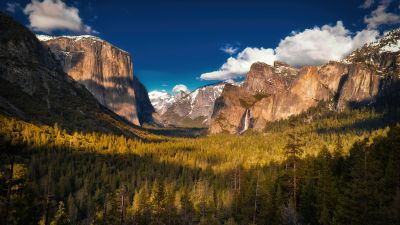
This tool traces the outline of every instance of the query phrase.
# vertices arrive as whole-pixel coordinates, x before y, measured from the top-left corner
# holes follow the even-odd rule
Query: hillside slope
[[[55,57],[48,48],[42,45],[33,33],[7,15],[0,12],[0,112],[7,116],[21,118],[32,123],[52,125],[56,123],[63,128],[72,131],[82,131],[89,132],[96,131],[104,133],[108,133],[123,134],[129,136],[142,136],[146,133],[134,127],[130,122],[120,117],[105,107],[98,103],[91,93],[82,85],[76,82],[64,72],[61,66]]]

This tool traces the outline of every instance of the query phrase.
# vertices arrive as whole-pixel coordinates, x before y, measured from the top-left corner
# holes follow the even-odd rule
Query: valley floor
[[[360,109],[338,113],[316,108],[299,116],[287,120],[269,123],[263,133],[248,131],[242,136],[225,134],[204,136],[205,129],[147,129],[154,141],[144,141],[108,134],[75,132],[71,133],[58,126],[37,125],[5,116],[0,117],[1,154],[0,191],[0,214],[4,224],[57,224],[399,224],[400,218],[400,127],[394,123],[399,120],[397,110],[383,113]]]

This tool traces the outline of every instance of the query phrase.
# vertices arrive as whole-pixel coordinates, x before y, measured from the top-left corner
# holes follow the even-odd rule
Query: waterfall
[[[244,113],[241,119],[238,130],[238,134],[241,134],[247,130],[250,126],[250,109],[247,108]]]

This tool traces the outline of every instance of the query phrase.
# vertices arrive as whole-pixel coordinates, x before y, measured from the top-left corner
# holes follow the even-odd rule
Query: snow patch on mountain
[[[39,41],[45,42],[61,38],[66,38],[74,41],[89,40],[103,42],[108,42],[98,37],[90,35],[86,35],[70,36],[66,35],[60,36],[56,36],[44,35],[36,34],[36,38],[37,37]],[[121,51],[130,54],[124,50],[112,45],[115,48]]]
[[[149,92],[149,97],[151,102],[157,113],[161,114],[160,115],[164,114],[169,107],[175,102],[175,96],[174,96],[170,94],[165,90],[159,91],[156,90],[154,91]]]
[[[381,53],[386,52],[396,52],[400,51],[400,40],[396,40],[398,41],[395,43],[390,43],[382,47],[380,50]]]

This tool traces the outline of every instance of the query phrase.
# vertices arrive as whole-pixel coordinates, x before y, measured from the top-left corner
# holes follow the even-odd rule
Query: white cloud
[[[182,93],[180,92],[188,93],[191,91],[187,88],[188,87],[182,84],[177,84],[179,85],[175,85],[172,90],[172,92],[176,93],[177,94]]]
[[[306,65],[317,65],[325,63],[331,60],[340,60],[346,56],[352,51],[360,47],[364,44],[375,40],[379,36],[379,32],[375,30],[363,30],[353,34],[343,26],[342,22],[338,21],[335,26],[327,25],[320,27],[315,27],[311,29],[307,29],[301,32],[293,32],[288,36],[283,39],[275,49],[255,48],[247,47],[235,57],[229,57],[219,70],[203,74],[199,77],[204,80],[224,80],[237,77],[241,77],[249,71],[251,65],[255,62],[263,62],[272,65],[275,60],[279,60],[298,67]]]
[[[24,13],[29,16],[30,26],[33,30],[38,31],[49,33],[55,30],[65,30],[82,33],[97,33],[97,31],[93,30],[90,26],[83,24],[82,20],[79,15],[79,10],[75,7],[71,6],[67,6],[63,1],[59,0],[44,0],[43,2],[36,0],[31,0],[33,1],[25,6]]]
[[[307,29],[302,32],[292,34],[281,41],[276,49],[277,58],[282,61],[294,66],[313,65],[317,65],[325,63],[331,60],[340,60],[354,50],[367,42],[374,41],[379,34],[377,31],[365,30],[358,32],[353,38],[350,31],[346,29],[341,21],[338,21],[335,26],[325,25],[321,27],[315,27],[311,29]]]
[[[276,60],[275,51],[272,49],[259,48],[255,48],[247,47],[235,57],[228,58],[227,62],[223,64],[219,70],[217,71],[201,74],[200,78],[204,80],[226,80],[232,78],[238,77],[248,72],[252,63],[259,61],[264,62],[271,64]]]
[[[371,7],[374,3],[374,0],[365,0],[363,4],[359,6],[361,7],[359,8],[367,9]]]
[[[377,40],[380,34],[379,31],[371,29],[364,29],[364,30],[357,32],[355,36],[353,38],[353,49],[350,51],[352,51],[363,46],[364,44],[372,42]]]
[[[11,12],[9,13],[14,13],[19,9],[21,9],[21,5],[20,4],[15,2],[10,2],[12,3],[7,3],[7,6],[6,11]]]
[[[368,16],[364,17],[364,23],[366,23],[368,28],[373,29],[375,29],[384,24],[392,24],[390,25],[399,24],[400,22],[400,15],[389,12],[386,12],[386,10],[389,6],[390,5],[390,1],[382,1],[380,5],[373,11],[372,11],[370,16]]]
[[[220,50],[230,55],[232,55],[236,53],[239,49],[238,47],[235,47],[229,44],[225,45],[224,47],[220,48]]]

